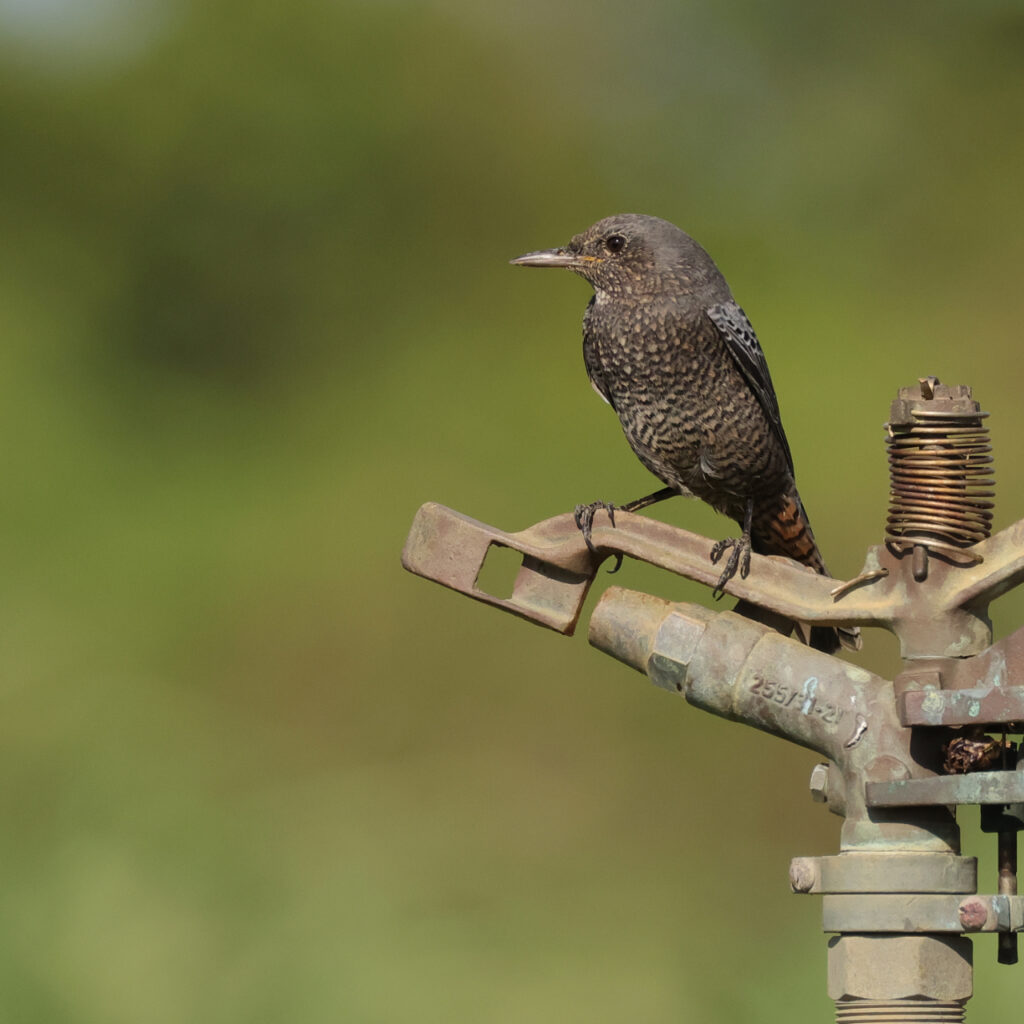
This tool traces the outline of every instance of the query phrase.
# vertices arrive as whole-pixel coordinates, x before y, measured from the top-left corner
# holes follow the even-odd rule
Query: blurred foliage
[[[807,3],[495,4],[239,0],[0,0],[0,363],[2,610],[0,1017],[21,1021],[441,1021],[800,1020],[828,1014],[818,903],[787,894],[788,858],[835,849],[837,822],[805,800],[810,754],[689,711],[575,640],[548,635],[400,573],[397,557],[416,506],[430,498],[515,529],[597,496],[627,501],[651,483],[583,378],[578,325],[588,290],[568,277],[511,271],[508,257],[554,244],[612,211],[654,212],[686,227],[716,255],[767,349],[807,503],[833,571],[849,576],[880,535],[887,493],[881,427],[896,388],[928,373],[972,385],[991,417],[1001,477],[999,527],[1020,517],[1024,491],[1012,454],[1024,428],[1015,372],[1021,318],[1024,9],[1012,2],[827,5]],[[993,943],[979,938],[974,1016],[1010,1010],[1013,970],[995,970]],[[700,589],[629,564],[622,584],[701,601]],[[705,508],[681,502],[657,514],[717,537],[727,526]],[[892,639],[871,637],[862,662],[888,675],[896,662]],[[1024,617],[1024,602],[1010,595],[995,610],[1003,633]],[[989,854],[969,822],[967,852]]]

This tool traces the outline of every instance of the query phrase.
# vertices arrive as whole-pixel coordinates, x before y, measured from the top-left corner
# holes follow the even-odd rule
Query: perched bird
[[[583,356],[592,386],[616,411],[628,442],[642,463],[668,487],[619,508],[632,512],[676,494],[697,496],[741,525],[743,535],[716,543],[710,556],[715,564],[730,551],[715,592],[717,597],[738,570],[742,578],[749,573],[750,552],[786,556],[828,576],[795,484],[793,463],[767,364],[754,331],[713,260],[699,244],[672,223],[650,216],[622,214],[599,221],[562,248],[528,253],[510,262],[522,266],[571,268],[595,289],[583,318]],[[859,645],[856,631],[814,626],[810,631],[810,645],[828,651]],[[576,520],[589,544],[594,512],[603,507],[614,517],[615,505],[598,502],[576,508]]]

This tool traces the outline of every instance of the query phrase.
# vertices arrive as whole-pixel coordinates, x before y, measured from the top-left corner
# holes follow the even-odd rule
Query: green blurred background
[[[1024,514],[1020,364],[1024,250],[1024,9],[1019,2],[923,3],[517,3],[291,0],[0,0],[0,356],[2,620],[0,631],[0,1018],[36,1022],[565,1022],[830,1020],[819,901],[788,894],[789,857],[835,851],[839,823],[805,794],[813,754],[695,712],[585,644],[539,630],[402,573],[398,555],[416,507],[431,499],[512,530],[598,497],[624,501],[652,487],[583,375],[579,321],[589,290],[572,276],[513,270],[509,257],[561,243],[599,217],[624,210],[657,214],[683,225],[713,253],[758,330],[772,367],[806,502],[833,572],[850,576],[881,533],[887,495],[882,426],[896,388],[926,374],[972,385],[991,416],[1000,480],[999,528]],[[979,938],[974,1020],[1019,1008],[1020,968],[996,968],[994,941]],[[699,589],[628,562],[617,583],[704,601]],[[675,501],[656,515],[718,538],[731,527],[701,506]],[[891,674],[896,644],[872,633],[860,662]],[[995,886],[989,851],[968,814],[965,852],[983,854],[983,889]],[[1024,620],[1024,601],[1008,596],[995,609],[1002,632]]]

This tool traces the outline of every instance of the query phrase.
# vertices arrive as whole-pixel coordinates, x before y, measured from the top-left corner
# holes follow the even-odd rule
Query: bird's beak
[[[563,248],[531,252],[509,261],[513,265],[537,267],[558,267],[577,268],[583,265],[585,258],[567,251]]]

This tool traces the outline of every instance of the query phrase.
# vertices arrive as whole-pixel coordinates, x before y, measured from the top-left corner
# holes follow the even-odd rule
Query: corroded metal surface
[[[428,503],[419,508],[402,553],[402,564],[406,569],[473,598],[562,633],[573,633],[598,564],[586,547],[571,515],[557,517],[515,534],[506,533],[436,503]],[[505,599],[489,594],[479,586],[479,575],[492,547],[508,547],[524,556],[511,596]]]
[[[908,807],[944,804],[1010,804],[1024,801],[1024,772],[995,771],[953,776],[935,776],[923,778],[870,782],[866,784],[867,802],[870,807]]]
[[[869,1001],[921,1000],[926,1012],[919,1016],[913,1012],[914,1003],[885,1006],[892,1016],[882,1015],[876,1005],[869,1016],[859,1018],[880,1024],[898,1020],[931,1022],[957,1019],[953,1016],[936,1016],[932,1014],[933,1004],[964,1001],[972,996],[972,952],[970,940],[962,936],[940,935],[908,935],[844,934],[830,941],[828,960],[828,987],[830,997],[839,1003],[845,1000]]]
[[[1024,722],[1024,686],[1004,687],[990,684],[984,687],[961,690],[933,690],[909,692],[900,697],[900,717],[905,725],[938,726],[972,726],[981,723],[990,725]],[[992,679],[992,672],[987,672],[987,678]]]
[[[1024,629],[1019,629],[1012,634],[973,657],[950,660],[942,666],[941,672],[932,681],[920,676],[920,687],[910,686],[901,698],[901,719],[906,725],[949,726],[1024,722],[1024,686],[1013,684],[1015,680],[1024,680]]]
[[[963,857],[947,853],[909,853],[901,854],[856,852],[834,856],[793,858],[790,868],[791,886],[795,892],[815,894],[886,893],[925,893],[974,894],[977,888],[977,860],[973,857]]]
[[[710,560],[712,540],[638,515],[619,513],[613,528],[602,513],[592,533],[597,554],[589,553],[570,513],[558,516],[517,532],[505,532],[435,503],[427,503],[418,511],[403,552],[403,563],[408,570],[470,596],[562,632],[571,632],[581,612],[587,590],[602,561],[618,552],[714,588],[718,574]],[[818,624],[862,625],[886,628],[900,636],[906,657],[964,657],[982,652],[992,640],[985,609],[990,594],[1000,593],[1024,579],[1024,525],[1023,521],[977,546],[985,561],[975,568],[954,567],[934,559],[926,588],[914,582],[908,559],[902,559],[882,546],[869,549],[860,585],[822,578],[785,559],[753,554],[748,578],[731,580],[724,590],[730,595],[793,620]],[[478,584],[478,577],[492,544],[521,553],[532,576],[530,590],[505,600],[486,593]]]
[[[934,772],[919,761],[921,750],[932,743],[934,758],[939,758],[941,737],[925,738],[911,751],[912,732],[898,721],[892,683],[849,663],[817,651],[733,612],[715,612],[694,604],[674,604],[652,596],[614,587],[605,591],[590,620],[590,643],[646,674],[658,686],[679,694],[696,707],[777,735],[825,755],[835,765],[837,778],[829,772],[828,792],[822,792],[830,807],[844,816],[842,849],[877,850],[905,849],[944,852],[956,846],[957,826],[944,804],[912,813],[868,812],[864,782],[931,777]]]
[[[954,934],[968,932],[1018,932],[1024,929],[1024,896],[972,895],[965,897],[955,894],[919,893],[915,894],[857,893],[853,894],[827,894],[823,896],[823,930],[830,932],[871,933]]]
[[[908,657],[897,703],[892,683],[808,648],[746,618],[693,605],[672,606],[656,597],[611,588],[591,619],[591,642],[700,706],[811,747],[839,763],[847,795],[841,812],[852,819],[850,841],[861,842],[875,829],[866,818],[864,807],[940,806],[960,802],[1020,802],[1019,780],[985,781],[980,775],[937,778],[920,751],[909,754],[910,726],[980,725],[1021,720],[1023,688],[1010,684],[1024,670],[1024,630],[992,647],[983,598],[1024,577],[1024,521],[981,544],[984,560],[976,567],[951,566],[934,559],[927,583],[914,581],[910,563],[881,546],[868,552],[865,584],[844,589],[787,561],[754,555],[749,578],[730,581],[727,590],[744,602],[805,622],[884,626],[899,634]],[[402,558],[409,570],[536,623],[568,633],[576,627],[593,576],[604,559],[617,551],[713,587],[718,577],[709,559],[711,540],[637,515],[620,514],[615,527],[600,518],[594,530],[596,553],[588,551],[569,513],[516,533],[504,532],[433,503],[418,512]],[[479,584],[480,571],[494,545],[513,549],[523,560],[510,597],[488,594]]]

